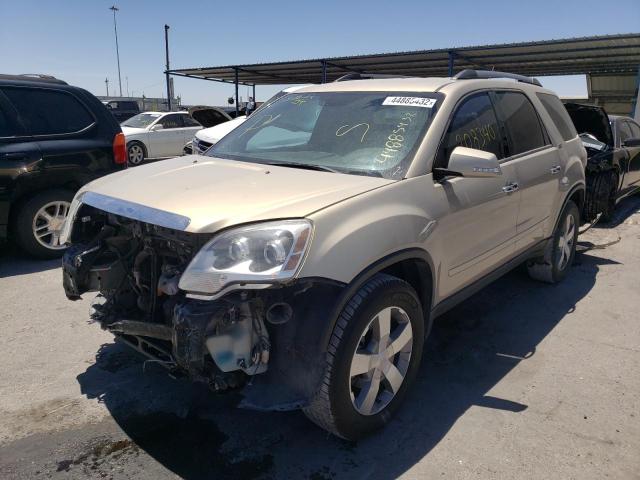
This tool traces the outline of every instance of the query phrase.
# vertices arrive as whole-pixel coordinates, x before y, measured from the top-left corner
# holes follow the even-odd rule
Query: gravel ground
[[[29,261],[4,245],[0,261],[0,479],[77,478],[309,478],[313,479],[396,478],[640,479],[640,203],[637,197],[623,201],[614,224],[594,228],[581,237],[581,252],[566,281],[555,287],[532,282],[520,269],[510,273],[438,320],[428,341],[421,372],[405,407],[384,432],[353,445],[331,437],[307,421],[301,413],[264,413],[237,409],[238,396],[216,396],[183,380],[172,379],[158,366],[147,363],[88,321],[89,299],[69,303],[62,292],[59,262]],[[596,246],[618,241],[603,249]]]

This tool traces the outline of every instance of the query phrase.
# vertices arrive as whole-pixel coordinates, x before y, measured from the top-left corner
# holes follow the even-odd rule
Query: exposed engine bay
[[[270,337],[264,321],[269,313],[276,322],[283,309],[277,297],[244,290],[232,292],[215,301],[190,299],[178,286],[181,275],[200,248],[211,238],[211,234],[197,234],[174,230],[146,223],[103,211],[88,205],[82,205],[76,217],[70,246],[63,257],[63,281],[67,298],[75,300],[87,292],[99,292],[92,310],[92,319],[143,354],[175,372],[185,372],[194,380],[204,382],[217,391],[243,386],[247,378],[267,371],[270,357]]]

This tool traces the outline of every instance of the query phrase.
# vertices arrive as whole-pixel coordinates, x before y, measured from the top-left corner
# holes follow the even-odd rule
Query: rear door
[[[499,117],[505,128],[508,140],[508,150],[505,162],[515,169],[515,173],[521,194],[516,226],[516,251],[518,252],[546,238],[546,226],[560,190],[559,181],[562,171],[557,147],[553,147],[531,100],[522,91],[496,91],[493,95]]]
[[[504,138],[492,103],[487,92],[479,92],[471,95],[462,100],[455,110],[437,155],[436,166],[446,168],[449,156],[455,147],[464,146],[494,153],[501,163],[502,176],[494,178],[477,178],[449,177],[437,184],[435,188],[441,188],[448,201],[449,213],[440,220],[439,225],[446,243],[443,247],[443,270],[440,274],[440,295],[446,297],[485,275],[507,261],[514,254],[517,216],[520,196],[520,191],[510,192],[508,187],[517,182],[514,166],[504,158]]]

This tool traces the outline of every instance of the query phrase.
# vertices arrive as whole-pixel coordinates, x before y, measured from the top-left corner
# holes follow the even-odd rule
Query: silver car
[[[75,196],[64,234],[70,246],[63,260],[65,292],[71,300],[89,291],[102,292],[93,317],[120,339],[169,368],[182,370],[217,391],[243,389],[244,406],[277,410],[301,408],[312,421],[341,438],[356,439],[384,425],[400,407],[417,373],[425,339],[435,318],[515,266],[526,263],[533,278],[553,283],[564,279],[572,264],[585,189],[586,153],[559,98],[532,79],[493,72],[466,71],[454,78],[410,78],[349,81],[311,86],[285,96],[257,112],[201,156],[182,157],[110,175],[86,186]]]

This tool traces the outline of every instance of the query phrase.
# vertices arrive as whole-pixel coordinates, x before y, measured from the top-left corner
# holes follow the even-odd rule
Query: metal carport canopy
[[[610,73],[637,73],[640,65],[640,33],[622,34],[530,42],[377,54],[265,63],[196,68],[174,69],[168,72],[173,75],[235,84],[253,85],[317,83],[332,81],[347,73],[389,74],[424,77],[435,76],[445,77],[467,68],[497,70],[532,76]]]

